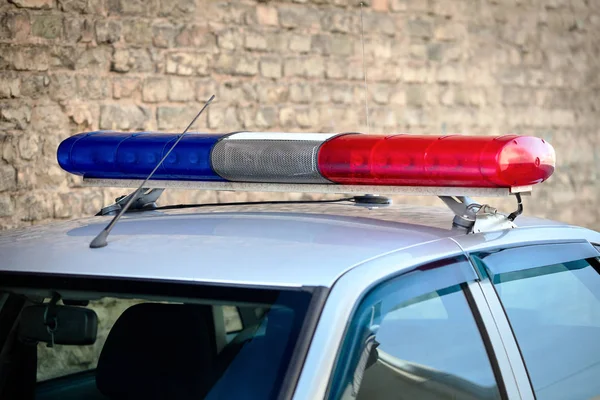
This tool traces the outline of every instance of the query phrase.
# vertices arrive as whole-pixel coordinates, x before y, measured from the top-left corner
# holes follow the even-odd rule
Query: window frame
[[[514,243],[507,245],[484,248],[465,252],[480,278],[479,285],[485,300],[489,305],[492,316],[498,325],[500,335],[508,355],[512,367],[515,371],[515,375],[522,398],[533,399],[537,398],[523,354],[515,333],[507,314],[503,303],[492,280],[481,261],[477,260],[474,256],[478,254],[508,250],[520,252],[535,252],[544,247],[559,245],[570,246],[573,253],[577,251],[574,247],[579,246],[583,252],[579,259],[589,259],[595,249],[596,257],[600,257],[600,245],[584,239],[582,240],[557,240],[520,244]],[[538,265],[522,269],[526,270],[542,267]],[[600,274],[600,270],[594,264],[590,265]],[[584,254],[588,254],[587,258]]]
[[[439,267],[444,268],[464,262],[473,273],[473,277],[466,278],[460,282],[452,284],[459,286],[465,297],[465,300],[473,318],[476,327],[481,337],[482,343],[500,394],[500,399],[508,399],[512,397],[507,389],[507,379],[512,378],[512,371],[507,371],[506,363],[502,362],[498,359],[498,351],[502,355],[503,348],[498,349],[499,341],[491,339],[499,337],[497,332],[489,333],[491,312],[483,297],[478,295],[479,285],[479,276],[473,264],[467,255],[463,253],[415,265],[414,267],[395,274],[390,275],[360,296],[355,303],[340,343],[327,386],[324,399],[333,400],[335,395],[339,393],[338,386],[335,382],[338,376],[338,369],[344,360],[340,354],[345,346],[348,337],[350,322],[355,318],[357,313],[366,297],[382,286],[398,281],[404,276],[417,270],[425,270]],[[344,372],[348,367],[344,365]],[[475,294],[472,286],[475,285]]]

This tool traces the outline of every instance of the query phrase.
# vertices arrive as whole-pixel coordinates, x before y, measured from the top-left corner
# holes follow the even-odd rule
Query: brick
[[[68,43],[72,43],[83,42],[88,39],[87,35],[84,40],[84,30],[88,27],[83,25],[88,21],[77,17],[65,17],[63,20],[63,35],[64,41]]]
[[[406,0],[390,0],[390,2],[389,6],[391,10],[391,11],[395,12],[406,11],[407,9],[407,5]],[[424,0],[422,3],[426,3]]]
[[[240,122],[238,119],[236,109],[233,107],[221,108],[223,107],[211,107],[207,110],[208,114],[208,125],[210,129],[229,129],[233,126],[238,126]]]
[[[12,3],[21,8],[42,9],[51,9],[53,6],[54,0],[8,0]]]
[[[250,14],[256,16],[255,6],[244,5],[237,2],[220,2],[210,1],[206,3],[204,14],[206,19],[214,23],[219,23],[233,25],[239,25],[253,22]]]
[[[119,78],[114,78],[112,92],[113,90],[113,97],[116,99],[122,99],[131,98],[135,96],[139,91],[140,85],[140,81],[138,78],[124,77],[117,77]]]
[[[310,103],[312,98],[312,93],[311,86],[307,84],[303,83],[296,83],[291,85],[290,84],[289,93],[289,100],[296,103]]]
[[[311,57],[307,57],[302,59],[289,59],[285,61],[284,66],[284,76],[312,77],[315,78],[324,76],[325,67],[323,58]]]
[[[308,108],[297,108],[295,112],[296,122],[300,128],[306,129],[307,128],[315,127],[319,124],[320,118],[319,111],[315,108],[310,107]]]
[[[331,49],[332,45],[331,36],[322,34],[312,35],[311,42],[311,48],[312,52],[325,55],[329,55],[331,53]]]
[[[397,88],[391,92],[390,98],[389,100],[390,104],[403,106],[407,103],[405,90],[400,88]]]
[[[51,100],[61,101],[75,98],[77,95],[77,86],[76,77],[71,74],[63,73],[58,73],[49,76],[49,92]],[[39,88],[36,88],[36,91],[39,91]]]
[[[53,214],[54,218],[64,219],[73,218],[82,208],[82,200],[78,193],[72,192],[62,193],[57,194],[57,199],[53,203]]]
[[[31,115],[32,111],[30,106],[26,105],[15,105],[17,104],[9,106],[5,105],[0,105],[0,129],[6,129],[3,127],[7,127],[10,129],[16,129],[21,130],[25,129],[31,120]]]
[[[176,17],[180,18],[189,16],[194,14],[196,10],[196,4],[195,0],[161,0],[160,3],[159,16],[168,17]]]
[[[217,37],[214,32],[209,32],[207,28],[204,26],[196,24],[190,24],[184,26],[180,31],[175,40],[176,45],[179,47],[191,47],[197,50],[204,49],[214,51],[217,45]]]
[[[257,110],[256,119],[256,126],[260,128],[270,128],[277,124],[278,114],[277,107],[261,107]]]
[[[217,37],[217,43],[218,47],[223,49],[232,50],[240,49],[243,45],[244,41],[244,37],[241,32],[237,29],[227,29],[222,31],[218,32]]]
[[[167,99],[169,88],[169,84],[167,80],[163,78],[148,78],[143,82],[142,98],[144,102],[152,103],[165,101]]]
[[[433,26],[431,22],[426,20],[420,19],[410,19],[407,24],[407,32],[410,36],[419,38],[428,39],[433,36]]]
[[[237,118],[240,122],[242,127],[245,129],[253,130],[253,129],[257,128],[256,121],[256,110],[252,107],[246,107],[237,109]]]
[[[91,13],[91,11],[87,4],[89,4],[87,0],[57,0],[58,8],[62,11],[70,13],[86,14]]]
[[[63,135],[71,129],[68,116],[66,115],[61,106],[51,103],[42,105],[40,103],[33,108],[31,116],[31,123],[30,127],[32,130],[41,134],[50,136]]]
[[[251,50],[268,50],[268,46],[267,41],[264,35],[256,32],[248,32],[244,37],[244,48]]]
[[[460,40],[464,39],[467,35],[466,27],[464,23],[452,21],[447,21],[441,24],[436,24],[434,35],[434,39],[442,41],[449,41]]]
[[[0,70],[5,69],[13,69],[19,71],[45,71],[49,69],[50,61],[49,52],[47,48],[38,46],[34,47],[10,47],[0,46]]]
[[[110,15],[115,15],[119,16],[123,15],[146,16],[152,16],[158,13],[159,0],[108,0],[108,11]]]
[[[155,47],[166,48],[174,47],[175,39],[180,32],[181,26],[166,22],[161,22],[153,25],[152,28],[152,41]]]
[[[256,6],[256,15],[258,23],[262,25],[275,26],[279,24],[279,21],[277,9],[274,7],[260,4]]]
[[[168,97],[169,101],[194,101],[196,94],[194,89],[195,87],[195,82],[189,78],[172,77],[169,78]]]
[[[347,85],[336,85],[331,88],[331,102],[339,104],[348,104],[353,103],[354,99],[355,99],[354,95],[354,91],[352,87]]]
[[[352,54],[354,50],[354,39],[348,36],[344,35],[336,35],[338,34],[332,36],[331,41],[331,54],[338,56],[347,56]]]
[[[274,84],[276,85],[269,85],[261,84],[257,86],[257,93],[258,99],[261,103],[268,104],[278,104],[287,102],[289,96],[290,88],[286,85]]]
[[[263,58],[260,62],[260,70],[261,76],[268,78],[278,78],[282,77],[282,64],[280,60],[273,58]]]
[[[433,82],[433,72],[431,69],[423,67],[411,68],[406,68],[402,70],[401,75],[404,81],[408,83],[428,83]]]
[[[210,55],[202,53],[175,52],[177,53],[171,53],[166,56],[166,70],[167,74],[173,74],[185,76],[197,75],[198,76],[207,76],[209,73],[209,69]]]
[[[343,60],[336,60],[329,58],[326,63],[325,77],[329,79],[342,79],[346,78],[348,74],[347,71],[347,62]]]
[[[0,217],[11,217],[14,213],[14,203],[12,200],[11,196],[8,194],[3,194],[1,195],[0,196]],[[5,225],[4,228],[10,228],[9,225]],[[1,225],[0,225],[1,228],[3,226]]]
[[[256,103],[258,96],[255,86],[250,83],[242,81],[225,81],[219,87],[219,91],[218,98],[225,103],[244,106]]]
[[[290,107],[285,107],[280,109],[279,114],[279,122],[281,126],[287,128],[295,125],[295,118],[296,120],[295,112],[294,108]]]
[[[195,86],[196,100],[205,103],[213,94],[217,95],[217,86],[216,82],[212,79],[201,79],[197,81]]]
[[[55,39],[60,37],[62,32],[63,23],[62,16],[56,15],[37,15],[33,17],[31,25],[31,32],[33,36],[41,37],[47,39]]]
[[[125,41],[130,44],[144,46],[152,44],[153,36],[152,26],[145,20],[136,18],[128,19],[123,21],[122,35]]]
[[[438,69],[437,74],[437,81],[441,83],[459,83],[465,81],[465,75],[464,70],[461,66],[457,65],[443,65]]]
[[[320,16],[318,11],[310,8],[291,5],[281,5],[278,9],[278,18],[281,25],[286,28],[316,28],[320,27]]]
[[[289,42],[289,48],[291,51],[303,53],[309,52],[311,49],[311,37],[307,35],[291,35]]]
[[[86,100],[95,100],[104,99],[110,96],[110,89],[109,80],[103,77],[93,76],[77,76],[77,83],[78,95],[82,98]]]
[[[359,17],[352,13],[345,11],[339,11],[335,10],[328,13],[322,18],[322,30],[327,31],[343,33],[353,33],[360,32],[360,22]]]
[[[6,13],[0,16],[0,39],[13,39],[17,41],[23,41],[28,37],[31,31],[31,24],[29,15],[24,13]]]
[[[222,53],[218,55],[215,64],[215,69],[220,72],[232,75],[247,76],[253,76],[258,74],[258,59],[248,54],[238,53],[234,54],[228,53]]]
[[[147,129],[151,121],[152,114],[150,109],[144,107],[133,105],[122,105],[111,104],[107,105],[102,105],[100,111],[100,118],[99,125],[100,129],[142,130]]]
[[[381,12],[387,12],[388,10],[388,0],[372,0],[371,5],[371,6],[374,11]]]
[[[380,104],[388,104],[390,97],[390,89],[389,85],[385,84],[376,84],[374,85],[370,85],[369,89],[371,97],[375,103]],[[364,92],[362,88],[360,88],[360,92],[364,95]]]
[[[14,167],[10,165],[0,165],[0,192],[16,189],[16,171]]]
[[[32,160],[38,156],[40,152],[39,139],[39,135],[24,134],[19,137],[18,144],[18,148],[21,160]]]
[[[98,125],[99,108],[88,103],[76,103],[70,102],[65,108],[65,113],[70,119],[78,125],[78,129],[87,129]],[[50,154],[54,154],[59,143],[53,143],[53,141],[46,140],[44,144],[44,153]]]
[[[76,52],[76,61],[73,69],[80,70],[84,69],[88,72],[96,71],[101,72],[108,71],[110,67],[110,58],[111,49],[103,46],[101,47],[96,47],[81,49]]]
[[[16,199],[16,203],[17,209],[16,214],[20,215],[22,221],[27,221],[31,222],[42,221],[51,218],[53,213],[53,209],[50,197],[46,194],[37,192],[38,193],[31,193],[20,196]]]
[[[20,78],[16,75],[0,75],[0,98],[15,98],[20,97],[21,93],[21,82]]]
[[[163,130],[175,130],[179,131],[183,130],[196,115],[198,112],[198,106],[162,106],[157,108],[157,121],[158,129]],[[196,121],[195,126],[206,126],[206,115],[203,115]]]
[[[51,92],[52,90],[50,83],[50,77],[45,74],[34,74],[36,75],[31,75],[26,79],[22,82],[21,92],[23,97],[27,97],[33,99],[37,99],[45,97],[50,93],[50,98],[54,99],[54,93]],[[71,93],[75,96],[76,90],[73,90]],[[65,90],[71,89],[67,86]],[[65,93],[59,90],[58,93]]]
[[[110,44],[118,42],[121,36],[122,26],[121,21],[115,20],[104,20],[102,21],[96,21],[95,27],[96,39],[97,43],[101,44],[105,43]]]
[[[378,33],[391,36],[396,33],[396,25],[394,19],[389,15],[385,14],[369,13],[365,13],[363,19],[364,29],[365,33]]]

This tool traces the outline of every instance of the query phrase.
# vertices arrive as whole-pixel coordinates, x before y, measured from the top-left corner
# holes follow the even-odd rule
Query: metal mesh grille
[[[300,141],[284,140],[229,140],[225,139],[218,142],[213,149],[211,156],[213,170],[223,178],[234,181],[251,182],[292,183],[331,183],[320,175],[317,168],[317,153],[322,141],[316,141],[304,140]]]

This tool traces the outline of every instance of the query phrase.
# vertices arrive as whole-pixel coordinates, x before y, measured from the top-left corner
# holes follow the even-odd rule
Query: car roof
[[[278,204],[212,205],[175,210],[157,210],[127,213],[115,226],[105,248],[89,249],[89,243],[106,225],[113,216],[99,216],[6,231],[0,235],[0,271],[7,271],[112,277],[127,277],[265,286],[331,286],[339,276],[354,266],[394,251],[424,243],[462,235],[460,231],[450,229],[454,214],[446,208],[401,205],[370,207],[349,202],[331,203],[313,203],[300,204]],[[561,225],[557,222],[519,216],[519,226]]]

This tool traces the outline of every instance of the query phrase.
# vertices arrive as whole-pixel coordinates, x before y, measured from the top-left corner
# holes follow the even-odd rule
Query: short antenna
[[[364,75],[365,94],[364,92],[365,102],[365,109],[366,115],[367,133],[371,132],[370,131],[369,119],[368,102],[368,92],[367,77],[367,73],[365,63],[365,57],[364,36],[363,13],[363,7],[364,3],[362,1],[360,4],[361,34],[362,50],[363,75]]]
[[[129,199],[119,212],[101,232],[94,238],[90,244],[90,248],[99,248],[107,246],[107,237],[114,226],[135,200],[137,200],[144,186],[157,170],[175,147],[184,136],[198,118],[215,97],[214,93],[183,132],[159,162],[148,176]]]

